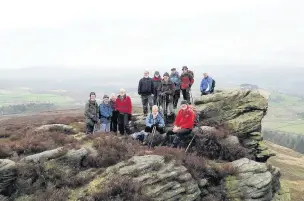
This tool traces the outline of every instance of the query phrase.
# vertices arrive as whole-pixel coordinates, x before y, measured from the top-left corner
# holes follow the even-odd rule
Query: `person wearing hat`
[[[125,134],[125,130],[128,134],[129,130],[128,124],[130,120],[131,122],[132,114],[132,104],[131,99],[130,97],[126,95],[126,93],[125,89],[120,89],[120,92],[118,97],[117,97],[115,106],[117,111],[119,112],[118,119],[118,125],[120,134],[123,135]]]
[[[182,100],[184,101],[181,101],[181,105],[180,108],[181,108],[178,112],[175,120],[173,129],[168,131],[167,134],[167,139],[171,139],[172,136],[174,136],[174,139],[171,146],[175,148],[179,145],[179,143],[183,140],[186,135],[189,135],[194,127],[195,119],[195,114],[193,110],[194,109],[191,109],[186,100]]]
[[[149,77],[149,73],[146,69],[146,71],[144,71],[144,77],[140,79],[138,86],[138,93],[141,97],[143,107],[143,111],[144,115],[147,115],[148,113],[148,104],[152,112],[153,100],[152,94],[154,93],[154,89],[153,82],[152,78]]]
[[[95,92],[91,92],[89,96],[90,97],[88,101],[85,105],[85,109],[84,113],[85,119],[85,126],[86,134],[92,134],[94,130],[95,125],[99,122],[99,109],[98,104],[96,101],[96,96]]]
[[[173,108],[176,109],[177,107],[178,101],[180,97],[180,78],[179,74],[176,70],[176,68],[173,68],[171,69],[170,80],[174,83],[175,87],[175,91],[173,97]]]
[[[188,101],[188,104],[191,104],[190,99],[190,94],[191,86],[193,85],[194,81],[194,75],[192,71],[188,70],[188,68],[187,66],[183,66],[182,68],[183,72],[181,75],[180,80],[181,84],[181,88],[183,96],[183,99]]]
[[[161,83],[162,78],[161,77],[159,71],[155,71],[154,76],[152,80],[153,80],[154,94],[153,92],[154,96],[153,99],[154,105],[158,105],[159,106],[157,99],[158,97],[158,89]]]
[[[169,79],[169,75],[166,71],[163,76],[163,80],[162,80],[160,85],[159,88],[160,97],[159,97],[161,101],[161,105],[164,105],[164,100],[166,103],[166,108],[163,108],[164,115],[166,115],[171,116],[173,113],[173,99],[174,89],[175,91],[174,83]]]
[[[103,101],[100,105],[99,108],[100,123],[101,123],[100,127],[100,131],[105,133],[110,132],[110,126],[111,118],[113,110],[109,101],[109,96],[105,95],[104,94]]]

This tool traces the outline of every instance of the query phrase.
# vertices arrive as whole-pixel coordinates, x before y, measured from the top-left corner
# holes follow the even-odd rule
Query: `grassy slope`
[[[5,91],[4,90],[0,91],[0,107],[15,104],[19,104],[33,102],[53,103],[57,105],[64,105],[73,102],[73,99],[67,96],[53,93],[43,93],[41,94],[33,93],[27,90],[19,90],[15,89],[17,90]]]
[[[275,166],[280,168],[282,176],[282,181],[283,185],[287,185],[290,189],[291,195],[292,200],[297,201],[304,200],[304,193],[303,195],[304,189],[304,155],[296,152],[292,150],[269,142],[266,142],[266,144],[272,151],[276,153],[276,156],[272,157],[267,161]]]
[[[304,112],[304,106],[303,101],[301,98],[284,94],[278,93],[271,93],[269,101],[269,107],[268,112],[266,116],[263,121],[264,128],[269,129],[300,134],[304,134],[304,117],[298,116],[297,113]]]

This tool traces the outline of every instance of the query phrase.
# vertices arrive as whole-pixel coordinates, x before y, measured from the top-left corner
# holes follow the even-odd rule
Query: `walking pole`
[[[191,88],[190,89],[191,102],[193,105],[193,98]]]
[[[156,128],[157,127],[153,126],[152,133],[152,137],[149,144],[149,148],[153,147],[152,146],[153,141],[156,130]]]
[[[185,151],[185,153],[186,153],[192,143],[194,139],[196,134],[195,133],[191,140]]]

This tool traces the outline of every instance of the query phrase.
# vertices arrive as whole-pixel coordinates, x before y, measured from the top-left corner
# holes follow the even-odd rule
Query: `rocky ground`
[[[273,154],[264,143],[261,133],[261,121],[267,112],[267,100],[258,93],[247,90],[232,90],[196,98],[195,105],[200,118],[199,127],[193,131],[194,141],[187,154],[184,148],[189,144],[186,140],[179,149],[170,148],[159,145],[159,141],[155,140],[152,149],[129,137],[98,133],[92,136],[85,136],[83,132],[83,115],[52,115],[24,117],[0,121],[0,200],[16,200],[20,201],[41,200],[69,200],[73,201],[116,200],[183,200],[188,201],[208,200],[212,201],[221,200],[272,201],[278,200],[285,201],[290,200],[289,191],[281,187],[280,179],[281,175],[279,169],[272,165],[266,163]],[[143,128],[143,116],[134,114],[134,132],[139,131]]]

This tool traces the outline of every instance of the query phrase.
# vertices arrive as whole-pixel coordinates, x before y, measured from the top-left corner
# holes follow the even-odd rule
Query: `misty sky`
[[[304,2],[300,0],[228,0],[198,1],[161,0],[148,1],[138,0],[105,1],[45,0],[9,0],[0,2],[0,68],[13,68],[53,66],[79,67],[96,66],[129,66],[133,67],[167,65],[180,67],[184,65],[202,65],[206,64],[221,65],[236,65],[283,66],[304,66],[304,14],[303,10]]]

